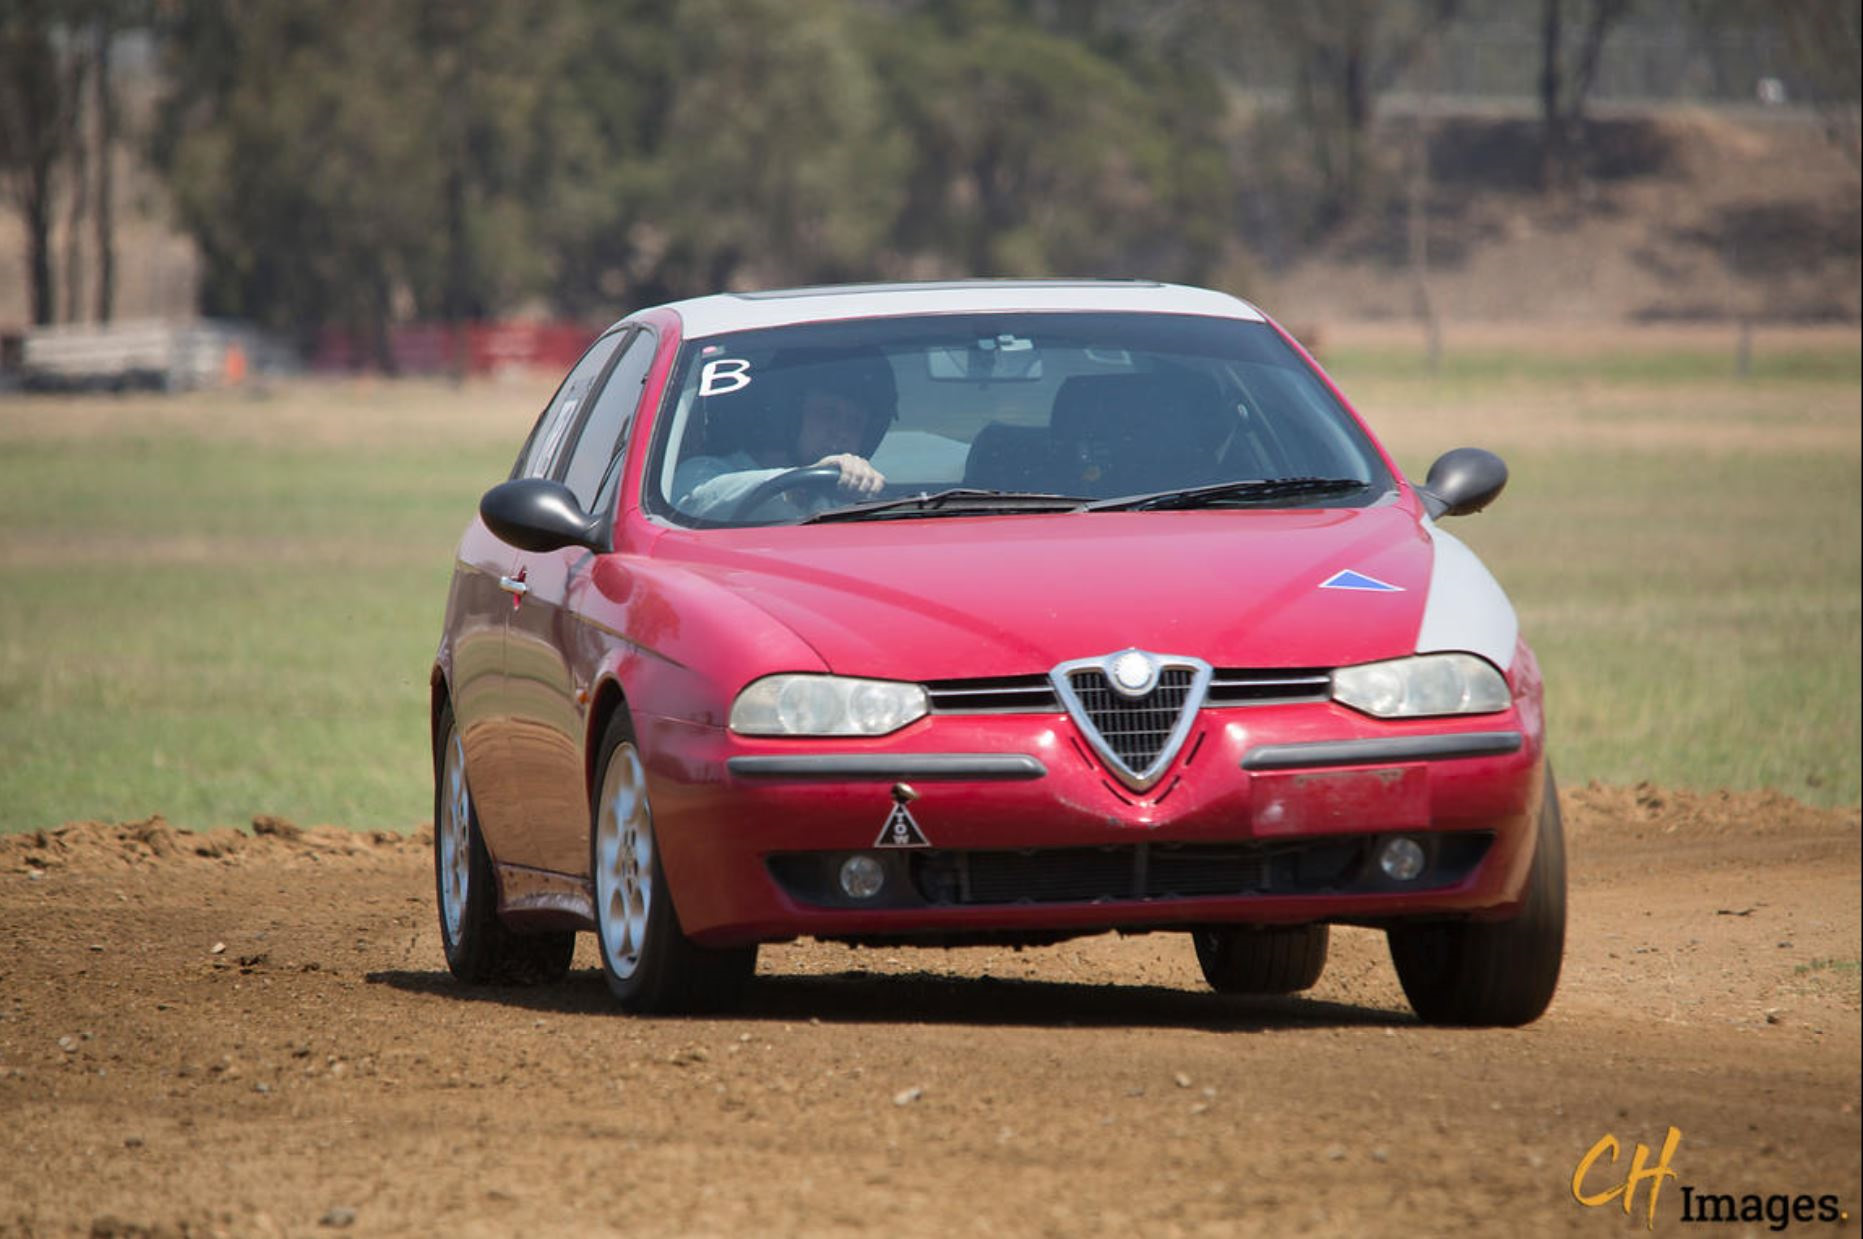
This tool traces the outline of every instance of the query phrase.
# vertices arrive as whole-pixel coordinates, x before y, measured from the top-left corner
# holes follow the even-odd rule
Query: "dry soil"
[[[1681,1131],[1656,1207],[1658,1233],[1771,1234],[1770,1224],[1682,1225],[1682,1192],[1834,1197],[1848,1215],[1859,1210],[1859,813],[1811,809],[1781,797],[1590,787],[1567,793],[1573,910],[1565,980],[1549,1014],[1525,1030],[1477,1031],[1422,1028],[1408,1012],[1378,934],[1335,929],[1333,960],[1318,987],[1300,999],[1230,1000],[1205,991],[1183,935],[1093,938],[1041,951],[863,951],[809,942],[766,948],[747,1009],[730,1019],[637,1019],[613,1010],[586,940],[568,983],[546,989],[463,989],[444,972],[435,925],[428,839],[257,821],[255,832],[181,833],[159,820],[0,837],[0,1235],[643,1234],[1644,1234],[1649,1191],[1589,1208],[1574,1201],[1574,1167],[1607,1132],[1623,1145],[1583,1181],[1589,1195],[1621,1182],[1635,1147]]]

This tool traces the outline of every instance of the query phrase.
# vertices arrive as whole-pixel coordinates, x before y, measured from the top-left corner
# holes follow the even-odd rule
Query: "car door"
[[[458,547],[447,610],[447,630],[449,650],[448,691],[465,757],[465,766],[481,825],[491,847],[496,847],[498,825],[511,819],[509,795],[501,795],[502,733],[497,723],[504,668],[505,629],[511,612],[510,597],[501,587],[501,579],[511,570],[512,549],[476,519],[469,525]]]
[[[467,745],[467,767],[480,825],[490,851],[499,864],[541,867],[545,859],[529,827],[529,801],[538,787],[529,737],[531,706],[511,677],[511,622],[522,613],[528,589],[526,557],[475,522],[467,538],[484,579],[497,582],[495,617],[475,618],[475,649],[470,668],[460,670],[455,650],[455,678],[472,681],[470,709],[463,703],[456,704]],[[536,423],[512,472],[512,478],[552,476],[566,455],[566,446],[596,387],[628,333],[615,330],[596,340],[572,369]],[[487,671],[487,635],[497,632],[496,671]]]
[[[585,777],[585,726],[590,678],[609,637],[576,619],[575,593],[588,586],[595,554],[584,548],[565,548],[551,553],[520,553],[516,564],[529,589],[509,621],[506,668],[514,757],[523,770],[526,846],[539,868],[581,876],[588,874],[589,801]],[[651,331],[637,330],[622,344],[559,457],[552,474],[569,488],[585,512],[611,505],[620,466],[618,455],[627,438],[655,352],[656,340]]]

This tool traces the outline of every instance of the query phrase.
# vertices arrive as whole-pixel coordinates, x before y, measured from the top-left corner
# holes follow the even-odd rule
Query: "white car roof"
[[[684,338],[693,339],[741,331],[804,323],[864,318],[959,313],[1029,311],[1166,313],[1262,321],[1262,314],[1248,303],[1225,293],[1186,286],[1134,280],[990,280],[827,286],[756,292],[717,294],[670,303],[663,307],[679,314]]]

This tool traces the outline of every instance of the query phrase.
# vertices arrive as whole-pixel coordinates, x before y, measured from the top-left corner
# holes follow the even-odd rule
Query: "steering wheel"
[[[746,520],[760,507],[774,497],[798,489],[828,489],[839,485],[842,474],[839,466],[818,464],[786,471],[759,484],[742,498],[731,510],[730,520]]]

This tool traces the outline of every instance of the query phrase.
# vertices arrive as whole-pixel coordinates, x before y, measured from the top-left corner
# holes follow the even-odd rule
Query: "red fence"
[[[404,374],[450,374],[462,369],[468,374],[492,374],[516,370],[566,371],[599,333],[599,329],[576,323],[491,322],[454,327],[440,324],[410,324],[390,329],[389,348],[397,371]],[[318,372],[339,373],[380,369],[375,350],[361,333],[331,326],[321,332],[311,366]]]

